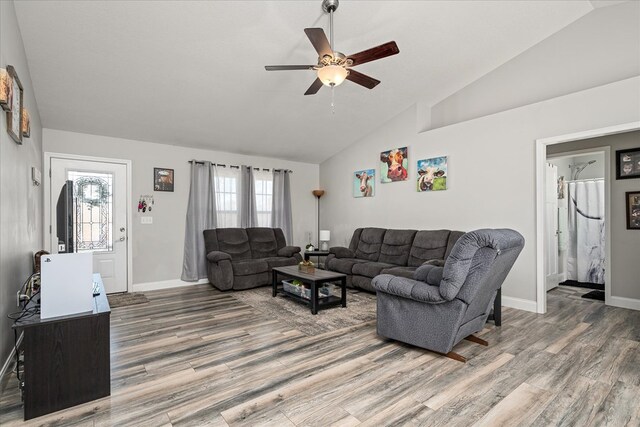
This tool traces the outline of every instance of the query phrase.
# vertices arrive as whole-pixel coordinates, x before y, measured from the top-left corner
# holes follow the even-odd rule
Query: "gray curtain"
[[[255,190],[255,183],[253,169],[251,166],[242,165],[240,168],[240,186],[238,195],[239,199],[240,227],[244,228],[251,227],[255,227],[258,225],[257,214]]]
[[[187,281],[195,281],[207,277],[207,272],[205,248],[203,233],[204,229],[211,229],[217,227],[216,214],[216,194],[215,185],[216,165],[207,161],[198,163],[194,160],[191,165],[191,179],[186,222],[182,280]]]
[[[291,202],[290,179],[290,171],[280,170],[273,170],[273,186],[272,209],[272,227],[282,228],[287,244],[292,245],[292,219]]]

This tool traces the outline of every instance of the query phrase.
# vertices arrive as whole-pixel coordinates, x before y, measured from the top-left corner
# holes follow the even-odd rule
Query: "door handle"
[[[122,226],[120,229],[121,232],[124,232],[125,230],[124,226],[123,228]]]
[[[118,240],[123,241],[127,240],[126,239],[126,238],[127,237],[123,236]]]

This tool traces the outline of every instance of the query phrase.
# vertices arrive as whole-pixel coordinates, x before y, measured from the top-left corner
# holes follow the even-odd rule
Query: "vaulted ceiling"
[[[361,66],[357,69],[383,82],[372,91],[348,82],[335,89],[335,115],[331,110],[331,90],[323,87],[316,96],[302,96],[315,77],[312,71],[266,72],[263,65],[282,64],[314,64],[318,58],[303,31],[305,27],[324,27],[328,33],[328,17],[321,9],[321,1],[112,1],[16,1],[16,9],[43,127],[192,147],[205,148],[320,163],[420,99],[433,105],[594,9],[590,1],[342,1],[334,17],[336,50],[349,54],[395,39],[401,54]]]

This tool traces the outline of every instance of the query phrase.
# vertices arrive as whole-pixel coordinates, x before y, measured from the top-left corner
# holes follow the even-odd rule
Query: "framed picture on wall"
[[[408,179],[408,175],[407,171],[408,165],[408,152],[407,147],[401,147],[381,152],[380,157],[380,175],[381,183],[386,183],[404,181]]]
[[[373,197],[375,194],[375,169],[367,169],[354,172],[353,183],[353,195],[355,198],[368,197]]]
[[[15,70],[12,66],[7,66],[7,73],[10,78],[10,93],[8,97],[8,110],[6,114],[7,122],[7,132],[16,143],[21,144],[23,140],[22,125],[23,103],[23,88]]]
[[[634,192],[626,192],[626,209],[627,229],[632,230],[640,230],[640,191],[636,191]]]
[[[166,168],[154,168],[154,190],[159,191],[174,192],[174,170]]]
[[[639,148],[620,150],[616,150],[616,179],[640,178],[640,146]]]

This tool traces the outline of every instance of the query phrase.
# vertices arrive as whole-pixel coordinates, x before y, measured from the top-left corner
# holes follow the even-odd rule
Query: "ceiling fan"
[[[317,71],[317,78],[307,90],[304,95],[312,95],[318,92],[323,85],[334,87],[340,85],[345,79],[370,89],[378,85],[380,81],[352,69],[355,66],[394,55],[400,52],[394,40],[349,56],[334,50],[333,29],[333,14],[338,8],[339,0],[322,0],[322,9],[330,15],[330,42],[322,28],[306,28],[304,31],[319,55],[317,65],[287,65],[265,66],[266,71],[307,70]]]

